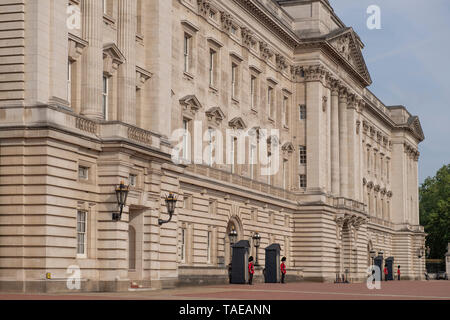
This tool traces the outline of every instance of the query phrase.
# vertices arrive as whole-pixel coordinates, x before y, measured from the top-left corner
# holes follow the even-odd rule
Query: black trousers
[[[253,278],[253,274],[251,273],[249,273],[249,285],[253,284],[252,283]]]
[[[281,275],[281,283],[285,283],[285,275],[283,272]]]
[[[400,275],[398,275],[398,281],[400,281]]]

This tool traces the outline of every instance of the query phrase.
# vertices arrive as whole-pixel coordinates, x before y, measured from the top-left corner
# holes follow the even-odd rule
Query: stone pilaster
[[[348,136],[347,113],[347,105],[348,95],[346,87],[341,87],[339,94],[339,156],[340,178],[340,193],[341,197],[349,197],[348,190],[348,151]]]
[[[333,196],[339,196],[340,194],[339,152],[339,90],[338,81],[333,81],[331,89],[331,188]]]
[[[94,0],[82,0],[82,19],[83,37],[89,44],[85,51],[83,56],[81,93],[81,114],[94,119],[103,119],[102,104],[103,58],[103,16],[102,1]]]
[[[127,61],[119,68],[118,78],[118,120],[132,125],[136,125],[136,12],[137,4],[136,0],[118,0],[118,32],[117,36],[118,42],[118,46]]]

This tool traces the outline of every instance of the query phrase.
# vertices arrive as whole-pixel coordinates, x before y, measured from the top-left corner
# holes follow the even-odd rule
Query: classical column
[[[103,61],[103,14],[102,1],[94,0],[82,0],[82,9],[83,37],[89,44],[83,54],[81,94],[81,114],[94,119],[103,119],[102,110]]]
[[[340,180],[339,165],[340,161],[339,152],[339,96],[339,90],[338,81],[333,81],[331,89],[331,189],[334,196],[340,196]]]
[[[118,120],[132,125],[136,125],[136,29],[136,12],[137,4],[136,0],[118,0],[118,29],[117,38],[118,46],[127,61],[120,67],[118,75]]]
[[[347,97],[348,95],[346,87],[340,87],[339,96],[339,157],[340,179],[340,191],[341,197],[348,197],[348,170],[349,166],[348,161],[348,137],[347,114]]]
[[[347,139],[348,147],[347,145],[349,157],[348,166],[348,192],[347,196],[352,199],[359,200],[357,195],[355,182],[356,182],[357,173],[358,167],[358,155],[356,151],[357,150],[356,123],[357,118],[356,113],[356,107],[357,103],[356,96],[352,94],[348,96],[347,113],[347,117],[348,141]]]

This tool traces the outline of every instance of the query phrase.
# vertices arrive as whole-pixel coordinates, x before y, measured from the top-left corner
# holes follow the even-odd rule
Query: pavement
[[[345,284],[298,282],[300,283],[239,285],[225,285],[186,287],[173,289],[103,293],[35,294],[18,294],[0,293],[0,300],[188,300],[306,300],[445,300],[450,301],[450,281],[390,281],[381,283],[381,289],[369,290],[365,283]]]

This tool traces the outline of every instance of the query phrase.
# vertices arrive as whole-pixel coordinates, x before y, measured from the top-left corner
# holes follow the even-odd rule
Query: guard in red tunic
[[[252,285],[253,276],[254,274],[254,269],[253,258],[251,255],[249,258],[248,270],[249,272],[249,285]]]
[[[384,269],[385,281],[389,280],[388,279],[388,269],[386,265],[385,265]]]
[[[285,283],[286,269],[285,260],[286,262],[286,257],[283,257],[281,260],[281,266],[280,264],[281,274],[281,283]]]
[[[398,265],[397,273],[398,279],[399,282],[400,280],[400,276],[401,274],[400,269],[400,265]]]

